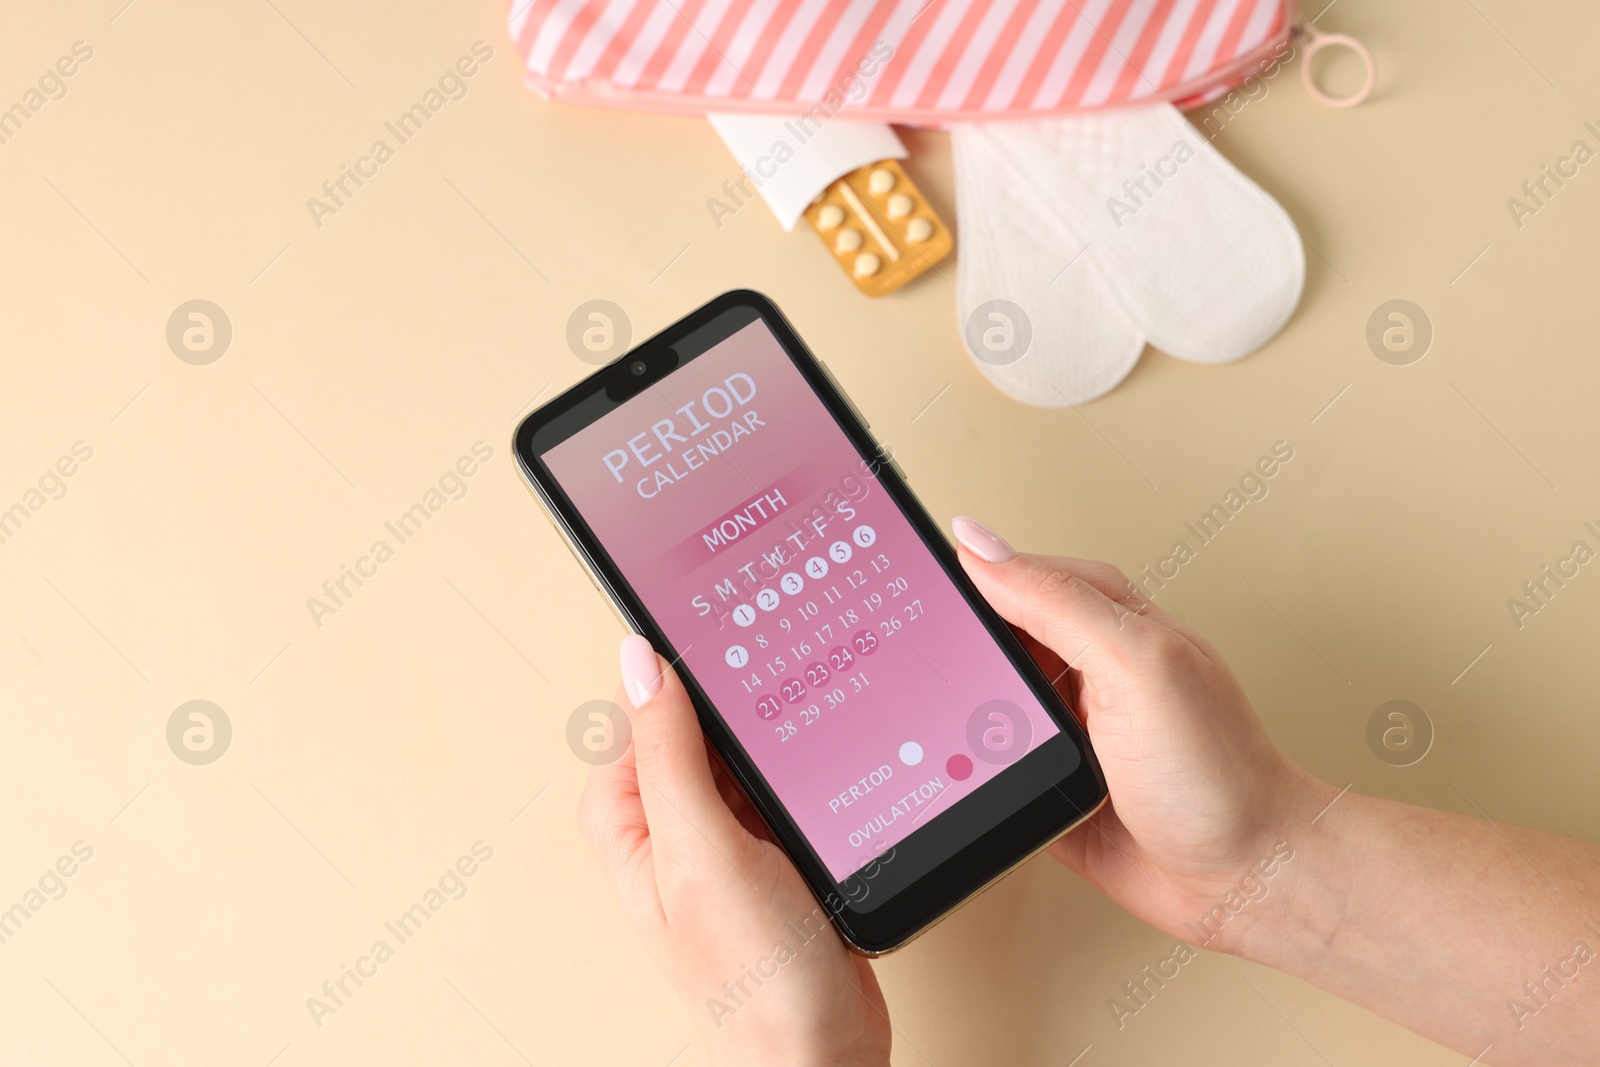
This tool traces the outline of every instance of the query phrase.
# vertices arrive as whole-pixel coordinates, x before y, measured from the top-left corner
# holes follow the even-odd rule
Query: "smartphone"
[[[847,941],[858,953],[879,955],[900,947],[1012,868],[1090,816],[1107,798],[1101,772],[1083,730],[1047,678],[965,575],[951,546],[824,365],[814,358],[773,303],[759,293],[737,290],[718,297],[533,412],[517,428],[514,444],[520,467],[573,552],[622,619],[680,673],[708,738]]]

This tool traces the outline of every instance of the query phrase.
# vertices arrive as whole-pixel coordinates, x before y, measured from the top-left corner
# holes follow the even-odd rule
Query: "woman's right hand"
[[[1172,935],[1195,941],[1192,924],[1283,851],[1335,792],[1290,762],[1270,740],[1238,682],[1215,649],[1193,629],[1149,602],[1116,568],[1102,562],[1017,554],[1005,541],[974,520],[959,517],[954,524],[964,568],[999,614],[1031,638],[1030,647],[1085,724],[1107,781],[1111,800],[1084,826],[1055,844],[1051,853],[1127,910]],[[1236,952],[1239,928],[1223,925],[1208,946]]]
[[[1587,937],[1600,934],[1600,846],[1490,822],[1483,814],[1455,814],[1336,790],[1292,764],[1271,742],[1238,683],[1215,649],[1190,627],[1151,604],[1113,567],[1083,560],[1015,554],[1003,540],[970,519],[955,522],[963,566],[1000,615],[1030,636],[1036,656],[1084,721],[1109,786],[1110,804],[1051,848],[1055,855],[1127,910],[1176,937],[1275,966],[1488,1065],[1593,1065],[1600,1042],[1600,987],[1573,977],[1600,965]]]

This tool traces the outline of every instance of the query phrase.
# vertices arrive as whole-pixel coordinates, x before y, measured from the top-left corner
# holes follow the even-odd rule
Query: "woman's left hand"
[[[868,961],[849,952],[785,853],[775,845],[741,791],[709,753],[695,713],[680,680],[641,636],[629,635],[620,650],[624,686],[632,711],[632,748],[613,763],[594,766],[580,808],[581,825],[651,953],[683,1000],[716,1065],[887,1065],[892,1034],[885,1003]]]

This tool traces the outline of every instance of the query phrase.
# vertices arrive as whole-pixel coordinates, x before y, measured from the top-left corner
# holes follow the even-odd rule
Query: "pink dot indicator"
[[[973,763],[967,755],[957,754],[949,758],[946,765],[946,771],[954,780],[962,781],[968,778],[973,770]]]

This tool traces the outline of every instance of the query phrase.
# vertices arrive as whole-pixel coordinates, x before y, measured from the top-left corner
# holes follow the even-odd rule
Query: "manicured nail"
[[[620,650],[620,666],[625,689],[636,710],[650,700],[661,690],[661,675],[658,657],[648,639],[636,634],[630,634],[623,639]]]
[[[1002,538],[984,525],[973,519],[959,515],[953,520],[952,527],[957,540],[971,552],[987,562],[996,564],[1007,562],[1016,556],[1014,549]]]

